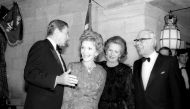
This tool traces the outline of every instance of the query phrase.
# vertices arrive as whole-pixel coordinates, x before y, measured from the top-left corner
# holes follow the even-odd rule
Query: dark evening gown
[[[106,65],[106,61],[105,61],[97,63],[100,64],[105,69],[107,73],[107,77],[104,89],[99,102],[99,109],[134,109],[134,95],[132,89],[133,88],[132,81],[132,71],[130,67],[124,64],[120,63],[117,66],[113,67],[109,67]]]
[[[76,63],[72,63],[67,67],[71,68],[71,74],[77,76],[78,82],[77,86],[75,87],[65,87],[64,92],[62,108],[60,109],[98,109],[98,103],[104,87],[106,78],[106,71],[99,65],[95,65],[97,66],[93,68],[91,72],[88,72],[86,68],[83,63],[79,62],[74,62]]]

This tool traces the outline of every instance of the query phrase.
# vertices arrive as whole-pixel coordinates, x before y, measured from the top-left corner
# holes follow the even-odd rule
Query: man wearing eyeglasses
[[[182,109],[181,106],[181,95],[180,88],[179,69],[177,59],[173,57],[165,56],[158,54],[155,49],[157,41],[154,32],[153,32],[149,30],[144,30],[138,33],[137,39],[134,39],[136,48],[139,54],[142,58],[134,62],[133,71],[133,78],[134,86],[136,109]]]

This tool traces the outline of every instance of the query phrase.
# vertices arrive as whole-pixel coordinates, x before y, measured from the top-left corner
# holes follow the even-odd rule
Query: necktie
[[[186,67],[181,67],[181,71],[183,69],[186,69]]]
[[[142,62],[145,62],[147,60],[149,62],[150,62],[150,58],[149,57],[147,58],[143,57],[142,60]]]

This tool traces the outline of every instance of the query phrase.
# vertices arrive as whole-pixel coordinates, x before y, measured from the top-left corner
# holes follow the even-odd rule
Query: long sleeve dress
[[[132,71],[130,67],[124,64],[120,63],[116,66],[114,67],[109,67],[106,65],[106,61],[101,62],[99,64],[103,66],[107,73],[107,77],[105,86],[99,103],[99,109],[134,109],[134,95],[132,91],[133,86],[132,83]]]
[[[88,72],[86,68],[83,63],[79,62],[74,62],[76,63],[72,63],[68,66],[71,70],[71,74],[77,76],[78,82],[77,86],[75,87],[65,87],[64,91],[62,108],[60,109],[98,109],[98,103],[104,87],[106,78],[106,71],[99,65],[95,65],[97,66],[93,68],[91,72]]]

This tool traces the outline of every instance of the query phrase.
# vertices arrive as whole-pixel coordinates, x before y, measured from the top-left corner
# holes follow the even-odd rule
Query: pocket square
[[[159,74],[164,74],[166,72],[164,71],[163,71]]]

